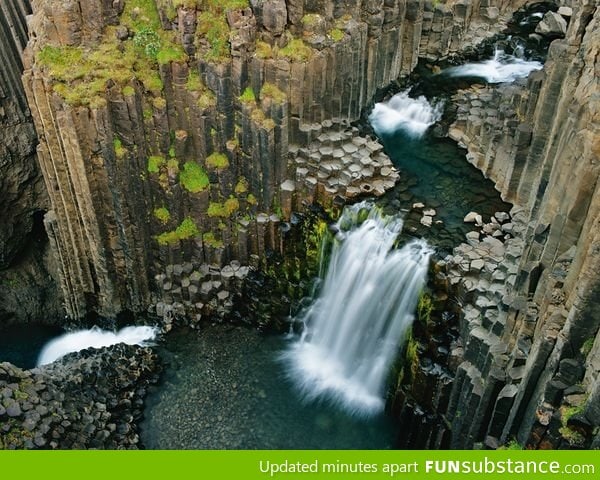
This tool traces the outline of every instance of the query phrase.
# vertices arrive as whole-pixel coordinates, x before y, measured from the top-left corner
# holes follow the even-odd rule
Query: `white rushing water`
[[[536,61],[531,61],[518,57],[514,55],[506,54],[503,50],[497,49],[492,59],[480,62],[470,63],[444,70],[442,73],[454,77],[478,77],[483,78],[489,83],[498,83],[513,82],[518,79],[526,77],[532,72],[543,68],[543,63]]]
[[[126,327],[117,332],[107,331],[94,327],[88,330],[83,330],[67,333],[48,342],[42,350],[38,358],[38,366],[46,365],[59,359],[69,353],[77,352],[89,348],[100,348],[122,343],[130,345],[139,345],[144,346],[156,338],[158,331],[157,327],[143,326]]]
[[[352,225],[344,240],[335,240],[328,268],[319,297],[301,317],[306,326],[303,335],[284,355],[284,360],[288,363],[290,376],[299,387],[305,399],[310,400],[327,397],[352,413],[365,416],[379,412],[385,407],[383,398],[389,369],[397,354],[400,345],[413,320],[418,297],[425,281],[432,249],[422,240],[413,241],[400,249],[393,248],[403,222],[398,218],[385,217],[365,202],[346,208],[337,226]],[[368,211],[368,218],[361,223],[357,220]]]
[[[388,101],[375,104],[374,108],[369,116],[369,120],[373,128],[378,135],[387,134],[392,134],[400,130],[404,131],[408,135],[414,138],[421,138],[429,127],[441,119],[443,111],[443,106],[442,102],[434,102],[432,105],[423,95],[415,99],[408,96],[408,90],[395,95]]]

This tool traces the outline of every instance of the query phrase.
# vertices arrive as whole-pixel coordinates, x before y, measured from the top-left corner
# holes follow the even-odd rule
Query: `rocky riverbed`
[[[25,371],[8,363],[0,363],[0,449],[85,449],[89,448],[112,449],[137,449],[140,445],[137,423],[142,414],[143,401],[149,384],[157,382],[159,367],[156,356],[150,349],[119,344],[115,346],[99,350],[91,349],[68,355],[58,361],[46,366]]]

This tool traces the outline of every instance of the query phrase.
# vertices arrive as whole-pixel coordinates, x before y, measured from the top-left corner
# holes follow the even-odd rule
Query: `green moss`
[[[179,178],[180,182],[185,189],[192,193],[197,193],[206,189],[209,185],[209,180],[208,176],[202,167],[195,162],[189,161],[185,163]]]
[[[207,60],[212,61],[221,62],[227,60],[230,56],[229,35],[230,29],[224,15],[213,11],[202,11],[198,18],[198,34],[204,37],[208,43],[209,47],[204,56]]]
[[[190,70],[186,84],[186,89],[191,92],[197,92],[202,90],[206,88],[198,72],[192,69]]]
[[[581,354],[585,357],[587,358],[593,347],[595,340],[594,336],[586,340],[583,344],[580,350]]]
[[[216,97],[211,91],[207,89],[200,95],[197,101],[197,106],[202,109],[207,109],[216,106]]]
[[[304,62],[308,61],[312,56],[313,52],[311,48],[305,44],[304,40],[297,38],[293,38],[288,41],[286,46],[279,50],[280,55],[289,59],[293,61]]]
[[[308,26],[312,26],[316,25],[321,18],[322,18],[321,15],[317,14],[307,14],[302,17],[301,21],[303,25]]]
[[[176,8],[182,7],[188,9],[192,9],[197,7],[199,2],[196,0],[170,0],[172,1],[172,5],[175,9]]]
[[[579,432],[567,427],[560,427],[559,432],[566,441],[572,446],[577,446],[582,447],[585,443],[585,437]]]
[[[506,444],[498,448],[498,450],[523,450],[523,446],[513,439]]]
[[[287,99],[287,95],[275,85],[270,83],[264,83],[261,90],[261,98],[269,98],[273,99],[276,103],[284,103]]]
[[[113,141],[113,145],[116,156],[118,159],[122,159],[127,153],[127,149],[123,146],[121,140],[118,138],[114,138]]]
[[[141,78],[142,83],[146,89],[151,92],[157,93],[162,91],[164,87],[162,80],[157,72],[149,72]],[[166,106],[166,101],[161,97],[155,98],[155,100],[164,102],[163,107]]]
[[[175,148],[174,146],[170,146],[168,153],[168,154],[170,158],[174,158],[176,157],[176,153]]]
[[[159,173],[160,169],[160,167],[166,163],[166,161],[164,157],[158,156],[151,156],[148,158],[148,162],[147,169],[149,173]]]
[[[268,130],[273,129],[276,125],[274,121],[270,118],[267,118],[264,113],[260,108],[255,108],[252,112],[251,119],[257,124]]]
[[[244,177],[241,177],[238,181],[235,187],[234,192],[238,195],[243,194],[247,192],[249,187],[248,182]]]
[[[228,218],[232,216],[233,214],[239,210],[239,201],[235,198],[231,197],[223,203],[214,202],[210,202],[209,207],[207,213],[209,217],[217,217]]]
[[[160,28],[160,19],[155,0],[129,0],[123,4],[125,4],[121,18],[121,22],[136,32],[145,27],[150,28],[156,31]]]
[[[342,30],[337,28],[333,28],[329,33],[329,37],[335,42],[339,42],[343,39],[345,35],[343,31]]]
[[[166,108],[166,100],[162,97],[157,97],[153,99],[153,106],[158,109],[162,110],[162,109]]]
[[[229,167],[229,161],[226,155],[222,153],[214,152],[206,158],[206,165],[211,168],[224,169]]]
[[[171,44],[163,47],[159,50],[156,57],[159,64],[167,64],[173,62],[183,62],[187,60],[187,56],[184,51],[182,47],[176,44]]]
[[[165,232],[157,236],[157,240],[160,245],[173,245],[182,240],[190,239],[199,236],[200,232],[194,221],[190,217],[186,217],[174,231]]]
[[[269,59],[274,57],[273,49],[270,44],[263,41],[257,40],[255,47],[255,53],[256,57],[263,59]]]
[[[409,382],[413,382],[416,377],[417,372],[419,367],[418,348],[418,342],[414,338],[411,331],[407,336],[407,343],[406,343],[404,360],[405,374],[407,369],[410,374]]]
[[[120,20],[121,24],[126,26],[134,33],[133,38],[122,41],[117,40],[115,33],[116,26],[107,27],[100,42],[92,47],[56,47],[49,45],[41,49],[37,54],[36,60],[44,69],[53,83],[53,90],[65,99],[66,103],[73,106],[88,105],[93,108],[100,108],[106,104],[105,95],[107,83],[110,81],[124,89],[126,95],[134,93],[127,88],[135,78],[142,83],[146,89],[156,95],[164,88],[158,72],[158,62],[185,61],[186,57],[176,38],[174,32],[162,31],[155,0],[127,0]]]
[[[203,235],[203,241],[205,245],[214,248],[221,248],[224,246],[224,242],[221,240],[216,238],[216,237],[213,232],[208,232],[204,234]]]
[[[179,161],[175,158],[170,158],[167,162],[167,170],[168,168],[170,174],[175,175],[179,172]]]
[[[166,224],[170,220],[171,216],[169,210],[165,207],[159,207],[161,208],[156,208],[153,213],[156,219],[157,218],[161,223]]]
[[[249,204],[253,206],[258,204],[258,202],[255,196],[251,193],[247,195],[246,200],[248,203]]]
[[[239,99],[242,103],[253,104],[256,102],[256,98],[253,90],[251,87],[247,87],[243,92]]]
[[[131,97],[135,95],[135,89],[132,87],[128,85],[124,87],[123,87],[122,91],[123,95],[127,97]]]
[[[561,420],[562,425],[566,428],[570,418],[575,415],[582,413],[584,410],[585,405],[581,405],[579,406],[574,406],[568,407],[564,406],[560,408]]]
[[[426,292],[421,292],[418,302],[417,307],[417,317],[422,324],[427,327],[431,320],[431,315],[433,308],[433,303],[430,295]]]

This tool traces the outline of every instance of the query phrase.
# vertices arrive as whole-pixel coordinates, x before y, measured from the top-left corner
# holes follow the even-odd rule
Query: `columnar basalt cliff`
[[[233,259],[248,265],[270,245],[278,245],[279,223],[315,200],[327,206],[337,195],[341,200],[366,192],[380,194],[395,183],[396,174],[375,140],[351,140],[357,133],[347,128],[379,89],[413,69],[422,50],[431,55],[444,55],[488,33],[517,5],[500,2],[452,2],[436,5],[423,1],[363,2],[253,2],[151,2],[136,0],[97,3],[71,1],[57,5],[47,0],[34,0],[30,43],[26,57],[25,84],[36,125],[44,133],[37,151],[53,206],[44,221],[61,265],[61,281],[68,316],[78,319],[91,310],[110,317],[124,310],[140,312],[161,299],[158,293],[168,265],[191,262],[195,272],[204,264],[222,265]],[[184,298],[187,312],[196,314],[193,298]]]
[[[449,412],[452,425],[454,447],[465,447],[484,441],[493,446],[513,438],[524,444],[539,448],[556,448],[564,445],[589,445],[598,428],[599,368],[598,358],[599,300],[598,252],[600,211],[598,189],[600,144],[598,106],[598,58],[600,10],[593,1],[575,2],[566,37],[551,44],[548,60],[543,70],[532,74],[525,85],[477,89],[458,94],[463,106],[450,135],[467,146],[470,160],[495,182],[505,198],[520,207],[513,210],[520,220],[502,228],[517,237],[505,252],[510,257],[501,263],[511,272],[488,280],[497,285],[507,278],[497,299],[489,303],[483,294],[474,296],[463,322],[465,360],[458,368]],[[467,411],[476,413],[474,422],[460,414]],[[470,246],[477,248],[480,243],[475,239]]]
[[[41,316],[44,299],[29,302],[39,284],[51,284],[42,253],[30,257],[22,253],[42,212],[67,316],[79,320],[91,312],[112,318],[123,312],[158,314],[168,331],[175,316],[194,324],[206,314],[223,314],[234,306],[229,290],[240,290],[251,268],[263,266],[266,252],[287,252],[286,240],[294,212],[304,212],[315,202],[329,210],[361,195],[383,195],[399,178],[378,140],[361,136],[354,123],[379,90],[412,72],[419,59],[440,60],[495,34],[526,0],[349,0],[342,2],[323,0],[101,0],[31,0],[28,47],[24,50],[29,0],[17,0],[0,5],[0,182],[2,207],[15,215],[0,222],[0,268],[12,273],[17,258],[33,258],[20,267],[28,287],[17,294],[10,276],[0,287],[1,306],[21,302]],[[426,395],[416,401],[437,419],[426,429],[407,403],[397,405],[411,432],[407,446],[471,448],[479,444],[494,448],[511,440],[537,448],[599,445],[600,395],[600,196],[598,192],[598,58],[600,10],[592,0],[561,2],[563,16],[569,20],[565,38],[553,41],[545,68],[517,85],[476,86],[455,95],[459,113],[448,135],[468,148],[468,157],[515,207],[484,222],[440,265],[444,270],[437,280],[446,283],[460,301],[460,338],[452,345],[446,374],[438,375],[434,364],[415,376]],[[137,445],[132,417],[110,423],[102,406],[97,412],[98,439],[90,434],[81,445],[74,429],[68,442],[50,447]],[[26,387],[47,381],[44,371],[36,375],[2,366],[5,383],[25,382]],[[50,425],[36,416],[26,447],[48,446]],[[148,383],[155,359],[143,350],[149,365],[113,399],[115,408],[129,390]],[[32,421],[15,400],[12,423]],[[86,372],[96,359],[84,353],[80,363]],[[80,419],[80,412],[66,412],[64,419]],[[131,349],[121,351],[123,358],[140,355]]]
[[[27,43],[26,15],[31,14],[29,0],[12,1],[0,4],[0,191],[0,208],[4,213],[0,219],[0,321],[13,320],[23,321],[36,319],[43,315],[56,316],[60,310],[57,291],[53,288],[54,280],[48,275],[48,268],[52,269],[44,255],[46,248],[43,233],[40,236],[42,211],[50,207],[45,186],[35,158],[37,138],[20,76],[23,70],[21,55]]]

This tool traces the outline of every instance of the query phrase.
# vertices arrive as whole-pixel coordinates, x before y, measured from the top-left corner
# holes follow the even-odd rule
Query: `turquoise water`
[[[502,201],[492,182],[484,177],[481,172],[467,162],[465,150],[460,148],[454,141],[446,138],[436,138],[430,132],[421,139],[412,139],[399,132],[395,134],[381,137],[386,152],[400,172],[401,178],[396,188],[379,201],[383,205],[390,211],[404,211],[406,218],[405,232],[425,238],[443,252],[448,253],[456,246],[465,240],[465,234],[473,229],[473,225],[464,223],[464,216],[472,210],[483,215],[484,221],[489,221],[494,212],[510,210],[511,205]],[[425,204],[425,209],[433,208],[437,211],[434,220],[441,220],[443,224],[434,224],[430,229],[420,224],[421,210],[412,210],[412,205],[419,202]]]
[[[58,327],[35,324],[29,324],[27,325],[16,325],[5,327],[0,330],[0,363],[4,362],[8,362],[20,367],[28,369],[36,366],[38,356],[42,348],[46,342],[62,334],[64,330]]]
[[[364,422],[324,403],[303,403],[286,375],[283,363],[278,358],[290,342],[280,335],[264,335],[245,327],[213,326],[198,332],[182,329],[169,335],[165,344],[159,347],[159,353],[168,363],[162,384],[149,394],[144,420],[141,426],[141,438],[146,448],[175,449],[386,449],[392,447],[394,432],[390,419],[383,414]]]

